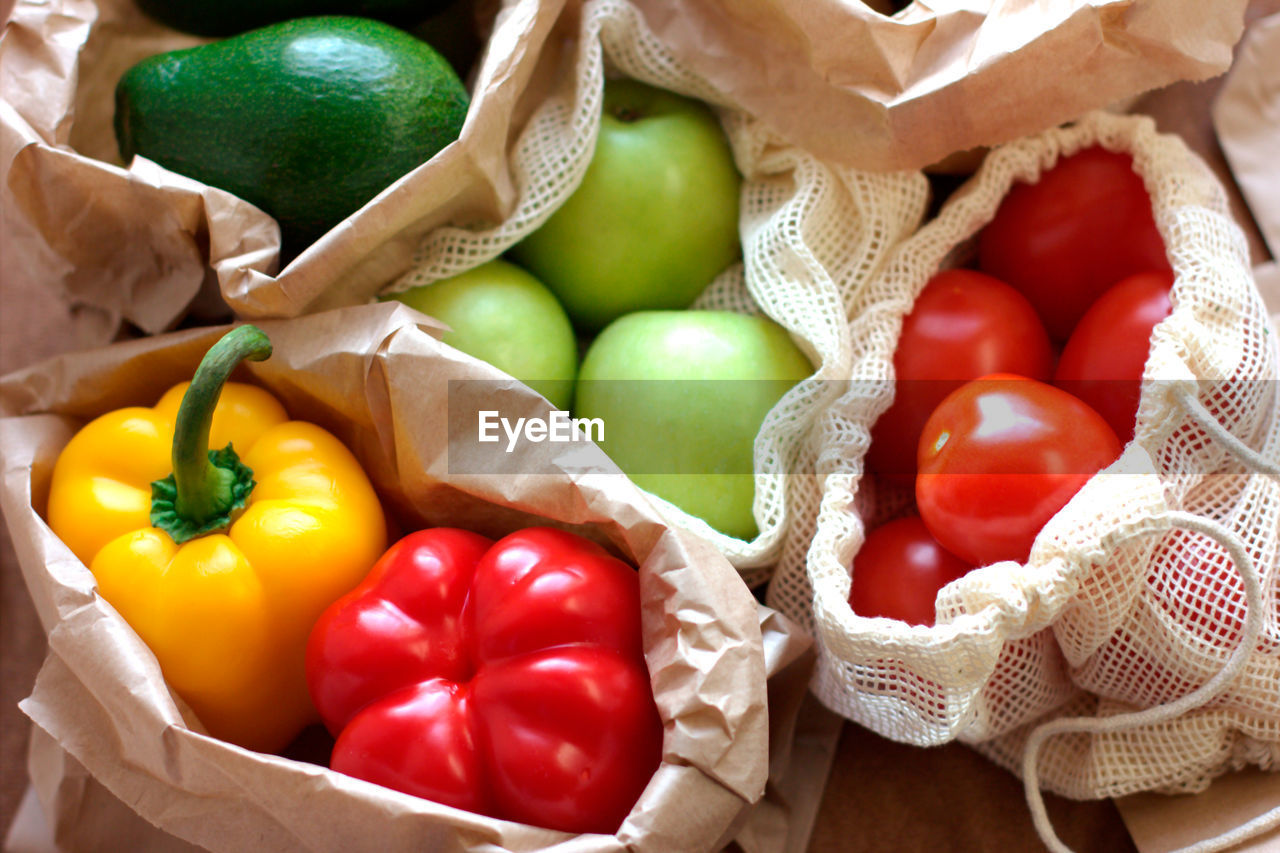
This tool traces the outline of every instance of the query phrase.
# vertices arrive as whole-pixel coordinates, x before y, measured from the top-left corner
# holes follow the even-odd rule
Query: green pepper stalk
[[[211,347],[202,360],[180,404],[176,418],[172,452],[173,474],[152,484],[151,524],[167,532],[179,544],[188,540],[229,526],[233,514],[244,506],[255,485],[251,470],[240,461],[231,444],[216,452],[208,448],[213,413],[223,386],[234,369],[243,361],[263,361],[271,355],[272,347],[265,333],[253,325],[242,325],[228,332]]]

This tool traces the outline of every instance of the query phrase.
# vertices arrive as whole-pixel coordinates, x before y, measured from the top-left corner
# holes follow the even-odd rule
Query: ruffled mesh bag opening
[[[815,631],[821,653],[813,690],[829,708],[892,739],[928,746],[958,739],[1024,775],[1028,784],[1075,798],[1114,797],[1137,791],[1196,791],[1216,776],[1241,765],[1276,767],[1280,753],[1280,428],[1276,333],[1253,283],[1243,236],[1228,214],[1225,194],[1206,167],[1176,137],[1158,134],[1150,119],[1091,113],[1078,122],[997,148],[932,221],[892,251],[882,271],[848,303],[853,351],[847,392],[821,415],[817,436],[821,501],[813,528],[790,532],[768,600]],[[906,498],[877,491],[862,474],[870,427],[893,400],[892,358],[903,317],[932,274],[961,260],[1015,181],[1033,181],[1061,158],[1094,144],[1129,154],[1148,191],[1175,275],[1172,314],[1154,329],[1134,441],[1043,528],[1026,564],[1004,562],[977,569],[941,590],[933,628],[861,617],[849,608],[850,567],[867,529],[903,510]]]

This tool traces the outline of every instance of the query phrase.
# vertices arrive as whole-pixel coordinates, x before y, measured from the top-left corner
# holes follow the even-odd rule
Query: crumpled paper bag
[[[1246,0],[918,0],[888,16],[857,0],[764,0],[748,3],[719,0],[634,0],[656,32],[689,67],[713,80],[727,101],[762,119],[785,139],[825,159],[870,170],[920,169],[955,153],[1012,140],[1175,81],[1204,79],[1226,71],[1242,29]]]
[[[1280,168],[1274,155],[1280,148],[1280,66],[1274,58],[1280,49],[1280,6],[1278,11],[1253,24],[1240,47],[1237,60],[1213,103],[1212,114],[1214,129],[1234,179],[1273,258],[1280,257]]]
[[[571,37],[555,25],[575,15],[581,0],[504,0],[471,84],[473,104],[460,140],[397,182],[279,271],[279,234],[272,219],[233,197],[140,160],[126,171],[117,161],[110,127],[111,91],[121,72],[140,57],[193,42],[148,20],[127,0],[18,0],[0,45],[0,142],[9,274],[41,277],[75,303],[103,313],[112,331],[125,320],[152,334],[171,327],[185,316],[224,312],[218,292],[244,317],[292,316],[365,300],[408,269],[414,249],[435,227],[503,221],[515,204],[508,152],[550,80],[538,57],[549,40]],[[920,0],[890,18],[858,2],[835,0],[759,0],[750,4],[707,0],[632,0],[682,64],[709,80],[723,105],[761,119],[787,141],[830,161],[871,170],[917,169],[963,149],[1008,140],[1177,79],[1200,79],[1224,71],[1242,27],[1244,0],[1067,0],[1051,4],[1021,0]]]
[[[502,13],[494,23],[494,49],[478,62],[471,85],[472,104],[460,139],[391,186],[280,270],[280,235],[275,221],[257,208],[225,192],[175,174],[143,158],[121,164],[112,128],[114,86],[123,72],[145,56],[210,41],[178,33],[147,18],[130,0],[18,0],[0,42],[0,196],[5,212],[7,274],[36,279],[64,294],[73,307],[84,306],[105,315],[103,344],[127,321],[147,333],[163,332],[190,314],[199,319],[231,315],[219,291],[233,294],[265,279],[280,278],[282,290],[314,291],[316,280],[382,283],[402,270],[422,234],[439,223],[495,218],[511,190],[498,164],[505,129],[524,83],[523,49],[543,22]],[[300,312],[277,307],[277,317]],[[325,304],[308,304],[308,310],[323,310]]]
[[[507,416],[547,416],[550,404],[520,384],[438,342],[435,322],[403,306],[385,303],[260,324],[275,344],[272,359],[243,367],[244,376],[275,393],[293,416],[331,429],[360,458],[391,514],[404,527],[457,524],[494,536],[531,524],[548,523],[581,532],[637,563],[640,569],[646,659],[665,728],[663,764],[617,834],[575,836],[474,815],[371,785],[308,762],[248,751],[208,737],[180,699],[168,691],[154,657],[117,613],[97,595],[92,575],[45,525],[41,515],[56,454],[85,419],[124,405],[151,405],[168,386],[190,375],[202,354],[226,328],[202,328],[61,356],[0,379],[0,501],[32,599],[49,639],[49,654],[23,710],[70,760],[33,762],[33,777],[46,814],[73,822],[87,787],[75,781],[77,765],[146,820],[181,840],[211,849],[344,850],[716,850],[750,825],[770,774],[770,703],[766,675],[808,666],[808,639],[784,618],[756,603],[731,566],[709,544],[665,524],[633,485],[592,445],[567,453],[550,444],[526,445],[531,474],[509,478],[451,473],[449,381],[496,382],[493,404]],[[775,771],[786,749],[775,740]]]

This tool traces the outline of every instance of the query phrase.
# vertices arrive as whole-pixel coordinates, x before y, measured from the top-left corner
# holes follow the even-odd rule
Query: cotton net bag
[[[774,136],[760,123],[724,100],[715,87],[683,65],[652,33],[638,10],[622,0],[565,3],[535,71],[533,89],[545,84],[548,89],[511,150],[510,163],[518,201],[503,222],[489,228],[440,227],[427,236],[417,253],[413,269],[386,288],[387,295],[461,273],[501,254],[544,222],[578,186],[591,159],[602,110],[602,92],[606,76],[625,76],[705,102],[715,109],[728,135],[743,182],[739,211],[744,260],[725,270],[691,307],[765,314],[786,328],[815,367],[814,376],[794,387],[769,413],[754,442],[756,538],[746,541],[730,537],[656,496],[651,496],[667,519],[712,541],[752,586],[766,581],[793,515],[804,508],[817,511],[818,489],[806,440],[819,416],[841,390],[836,378],[848,377],[853,361],[845,310],[893,246],[917,228],[927,201],[927,182],[921,174],[907,172],[872,174],[829,165]],[[510,14],[551,14],[555,5],[526,1],[506,10]]]
[[[1150,119],[1092,113],[1077,122],[994,149],[977,172],[918,233],[895,249],[881,274],[850,306],[853,365],[847,390],[820,421],[822,500],[814,529],[792,531],[768,601],[814,629],[820,651],[813,689],[824,705],[891,739],[927,746],[959,739],[1022,775],[1042,837],[1057,846],[1044,816],[1039,787],[1073,798],[1111,798],[1138,791],[1189,792],[1203,789],[1218,774],[1247,765],[1280,770],[1280,418],[1277,414],[1277,335],[1253,282],[1244,237],[1230,218],[1223,189],[1178,138],[1157,133]],[[1032,182],[1061,158],[1094,144],[1130,154],[1145,184],[1175,275],[1172,314],[1154,330],[1133,442],[1042,529],[1025,565],[1005,561],[975,570],[940,591],[932,628],[855,615],[850,608],[851,565],[867,530],[904,509],[905,502],[861,477],[871,426],[893,399],[892,358],[904,314],[937,270],[960,263],[1015,181]],[[1280,822],[1277,811],[1260,821]]]

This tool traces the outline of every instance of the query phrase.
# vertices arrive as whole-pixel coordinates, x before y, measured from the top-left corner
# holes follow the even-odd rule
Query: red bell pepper
[[[410,534],[387,551],[360,586],[331,606],[316,624],[308,646],[307,673],[313,700],[336,741],[331,760],[332,769],[411,794],[486,815],[567,831],[612,833],[618,828],[660,763],[662,730],[642,652],[638,577],[635,569],[580,536],[549,528],[529,528],[496,541],[460,529],[436,528]]]

